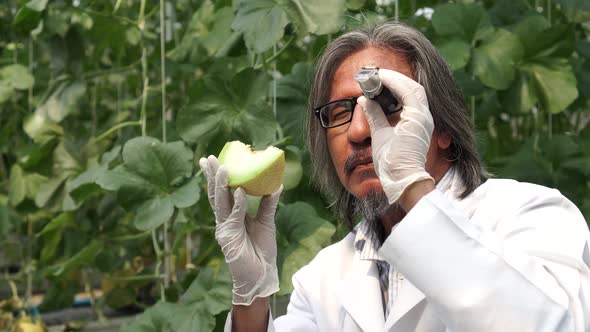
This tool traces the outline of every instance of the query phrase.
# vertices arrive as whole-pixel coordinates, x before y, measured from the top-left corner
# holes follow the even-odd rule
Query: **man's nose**
[[[370,128],[361,106],[357,104],[353,113],[353,116],[348,128],[347,132],[348,138],[351,142],[361,143],[370,138]]]

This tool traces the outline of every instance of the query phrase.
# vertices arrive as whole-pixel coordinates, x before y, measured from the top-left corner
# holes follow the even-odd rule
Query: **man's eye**
[[[333,109],[330,113],[330,118],[332,121],[336,121],[344,119],[346,119],[350,116],[350,112],[352,112],[344,107],[339,107],[335,109]]]

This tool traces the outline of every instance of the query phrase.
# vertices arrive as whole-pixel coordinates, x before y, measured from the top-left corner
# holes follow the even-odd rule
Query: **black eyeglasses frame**
[[[361,96],[356,96],[354,97],[344,98],[330,101],[326,103],[316,107],[314,109],[315,114],[319,121],[321,126],[326,129],[338,127],[346,124],[351,122],[352,120],[352,115],[354,111],[355,107],[356,109],[357,99]],[[331,104],[333,104],[338,102],[342,102],[344,101],[351,102],[352,106],[351,114],[350,119],[345,122],[332,126],[327,126],[323,123],[320,112],[321,112],[321,109]]]

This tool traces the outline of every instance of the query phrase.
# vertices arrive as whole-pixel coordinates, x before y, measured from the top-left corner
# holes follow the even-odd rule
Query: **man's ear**
[[[438,149],[444,150],[448,149],[452,141],[450,134],[447,132],[437,132],[437,137],[436,137]]]

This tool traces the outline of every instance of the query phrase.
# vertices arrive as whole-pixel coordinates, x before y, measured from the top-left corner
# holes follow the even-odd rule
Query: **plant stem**
[[[106,321],[102,308],[98,306],[96,298],[94,294],[94,290],[92,286],[91,285],[88,275],[88,271],[86,269],[82,269],[81,273],[84,285],[85,291],[89,296],[91,305],[94,312],[97,317],[98,321],[102,323]]]
[[[34,59],[33,55],[34,49],[33,44],[33,40],[30,36],[29,38],[28,47],[28,68],[30,73],[33,74],[33,63]],[[33,88],[31,85],[28,90],[28,110],[30,114],[32,112],[33,96]]]
[[[33,222],[31,218],[26,217],[27,227],[27,232],[28,244],[26,261],[25,266],[26,281],[25,300],[25,308],[32,308],[32,302],[33,276],[34,268],[32,263],[33,243],[35,239],[33,232]]]
[[[160,46],[161,76],[161,88],[162,126],[162,139],[163,143],[166,143],[166,82],[165,59],[165,4],[164,0],[160,0]]]
[[[95,83],[92,90],[92,94],[91,99],[92,97],[91,106],[91,114],[92,118],[91,131],[91,137],[93,137],[96,135],[97,123],[97,115],[96,111],[97,105],[97,97],[98,83],[97,81],[93,82]]]
[[[162,286],[162,277],[160,271],[160,270],[162,263],[162,253],[158,243],[157,236],[157,232],[154,228],[154,230],[152,230],[152,240],[153,246],[156,256],[156,265],[154,271],[154,277],[158,279],[159,279],[160,285],[160,290],[161,300],[165,302],[166,301],[165,292],[165,288],[163,284]]]
[[[100,141],[106,138],[117,131],[125,127],[132,126],[143,126],[143,123],[140,121],[126,121],[128,122],[123,122],[116,125],[112,127],[102,134],[96,138],[94,140],[95,143]]]
[[[147,52],[146,48],[144,44],[143,36],[143,32],[145,27],[144,16],[145,6],[146,0],[141,0],[140,5],[140,11],[138,21],[138,27],[142,33],[140,41],[142,52],[141,59],[142,73],[143,85],[142,100],[140,117],[141,127],[141,135],[146,137],[147,118],[146,111],[148,90],[149,88],[149,80],[147,70]]]
[[[290,45],[295,39],[295,35],[293,35],[285,44],[282,48],[270,57],[267,59],[265,59],[264,63],[254,66],[254,69],[257,70],[261,69],[268,64],[274,61],[281,55],[282,55]]]

